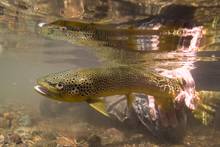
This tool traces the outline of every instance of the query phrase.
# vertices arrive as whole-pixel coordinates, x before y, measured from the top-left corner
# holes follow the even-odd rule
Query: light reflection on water
[[[26,102],[32,103],[39,100],[39,96],[32,91],[35,84],[35,79],[42,75],[52,72],[73,68],[77,68],[92,67],[115,63],[122,64],[133,64],[148,68],[153,68],[158,70],[171,69],[182,67],[192,70],[192,74],[195,81],[197,89],[201,90],[220,91],[219,81],[220,82],[219,74],[220,72],[219,66],[220,64],[219,59],[220,55],[219,51],[219,23],[215,24],[215,18],[189,28],[179,27],[165,27],[155,24],[149,29],[149,23],[138,27],[132,24],[131,31],[127,22],[140,18],[159,14],[159,8],[162,4],[148,6],[145,11],[142,11],[147,7],[143,5],[138,6],[128,2],[130,6],[127,11],[119,2],[95,2],[89,7],[90,2],[74,1],[66,1],[63,3],[57,1],[56,3],[46,2],[39,3],[33,2],[30,5],[25,3],[15,3],[11,6],[11,2],[3,0],[0,4],[4,4],[0,9],[0,59],[1,75],[0,80],[3,83],[0,90],[0,100],[12,99],[12,101],[21,103]],[[65,38],[58,38],[58,40],[53,40],[55,36],[49,36],[39,33],[38,26],[39,22],[52,22],[63,17],[74,21],[81,20],[85,20],[85,24],[94,20],[104,26],[109,24],[113,25],[121,23],[121,27],[103,29],[101,34],[97,26],[98,33],[93,30],[91,32],[83,30],[77,31],[77,28],[73,28],[72,32],[79,32],[75,36],[76,42],[61,40],[69,40]],[[127,12],[136,7],[141,11],[134,12],[129,16]],[[101,6],[105,6],[103,10],[97,11]],[[80,42],[83,37],[85,41]],[[5,4],[9,2],[10,6]],[[50,14],[50,17],[44,14]]]

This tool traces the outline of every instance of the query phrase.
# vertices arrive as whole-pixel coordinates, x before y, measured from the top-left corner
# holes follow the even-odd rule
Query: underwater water
[[[82,0],[45,1],[41,0],[0,0],[0,79],[1,83],[0,90],[0,146],[68,146],[72,147],[79,146],[118,146],[134,147],[157,146],[220,146],[220,108],[219,102],[220,80],[220,17],[220,4],[217,0],[212,2],[206,1],[196,2],[192,1],[175,1],[168,3],[161,1],[120,1],[96,0],[92,1]],[[203,122],[198,121],[187,109],[188,120],[185,137],[177,143],[161,140],[149,133],[138,132],[135,126],[127,126],[122,123],[107,118],[93,109],[86,103],[63,103],[52,100],[38,94],[34,89],[37,79],[47,74],[70,69],[79,69],[112,66],[116,65],[127,65],[134,68],[141,68],[145,70],[152,69],[158,72],[183,68],[190,72],[195,83],[196,91],[201,91],[205,93],[205,101],[212,107],[210,119],[208,113],[201,113],[200,118]]]

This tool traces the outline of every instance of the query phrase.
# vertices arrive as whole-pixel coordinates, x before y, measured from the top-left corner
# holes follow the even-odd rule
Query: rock
[[[42,134],[44,132],[40,130],[33,130],[32,133],[33,136],[37,136]]]
[[[5,137],[2,135],[0,135],[0,147],[3,143],[4,144]]]
[[[0,6],[0,15],[4,15],[4,7]],[[2,47],[1,49],[0,47],[0,55],[1,53]]]
[[[43,132],[41,135],[44,139],[49,140],[56,140],[56,138],[57,134],[53,132]]]
[[[11,125],[10,121],[4,118],[5,117],[0,117],[0,128],[2,128],[6,129],[11,127]]]
[[[88,140],[89,147],[101,147],[102,146],[101,142],[101,138],[98,136],[96,135],[92,135],[94,136],[91,136]]]
[[[29,147],[27,144],[23,143],[19,144],[16,144],[16,147]]]
[[[77,147],[77,144],[75,139],[73,140],[66,137],[57,137],[57,142],[56,140],[57,144],[57,147]]]
[[[3,113],[3,117],[8,120],[10,120],[14,119],[14,117],[13,113],[8,112],[4,112],[6,113]]]
[[[39,142],[43,140],[43,138],[39,136],[33,136],[32,139],[33,142]]]
[[[22,127],[20,127],[18,128],[13,132],[15,133],[22,137],[22,138],[27,139],[31,139],[32,138],[32,134],[31,136],[32,132],[30,128]]]
[[[29,115],[23,115],[25,116],[21,116],[19,120],[19,125],[23,127],[27,127],[32,125],[32,121]]]
[[[8,126],[6,127],[10,128],[12,126],[12,122],[14,118],[14,117],[13,113],[9,112],[5,112],[4,114],[3,112],[3,117],[6,121],[7,120],[8,125],[7,123]]]
[[[32,146],[34,147],[57,147],[57,145],[56,141],[44,141],[40,142],[37,142],[37,143]]]
[[[115,128],[109,128],[111,129],[107,129],[105,132],[105,134],[104,134],[107,139],[108,144],[109,143],[116,142],[122,142],[124,139],[125,138],[123,133]]]
[[[8,134],[9,143],[10,142],[17,144],[21,144],[22,142],[22,141],[21,137],[17,134],[13,133],[14,134]]]

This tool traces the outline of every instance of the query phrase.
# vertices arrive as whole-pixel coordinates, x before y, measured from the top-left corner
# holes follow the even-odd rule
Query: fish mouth
[[[38,85],[37,84],[34,88],[37,92],[45,96],[49,96],[49,92],[45,87]]]
[[[42,22],[38,24],[39,27],[43,27],[47,24],[43,22]]]
[[[41,82],[40,84],[38,84],[35,86],[34,87],[35,91],[44,96],[52,99],[58,99],[62,96],[58,95],[60,94],[58,93],[52,89],[48,88],[46,87],[48,86],[44,86]]]

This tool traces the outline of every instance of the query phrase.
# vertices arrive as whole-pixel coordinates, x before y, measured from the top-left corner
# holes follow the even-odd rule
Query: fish
[[[147,95],[151,95],[155,97],[155,102],[160,105],[165,109],[163,110],[168,110],[172,108],[175,98],[182,89],[183,85],[182,79],[168,78],[160,75],[153,71],[144,71],[127,66],[120,66],[118,67],[104,67],[90,68],[75,70],[68,70],[56,73],[52,73],[37,79],[37,84],[34,89],[39,93],[49,98],[60,101],[69,102],[86,102],[93,108],[104,115],[109,117],[109,114],[107,112],[103,97],[118,95],[127,95],[127,100],[128,106],[131,106],[135,98],[132,93],[143,93]]]
[[[220,91],[212,91],[200,90],[202,91],[197,91],[197,94],[200,99],[199,100],[197,103],[197,108],[192,111],[192,114],[196,120],[198,120],[202,124],[206,126],[207,126],[214,123],[216,118],[216,113],[220,112],[219,111],[220,105]]]

